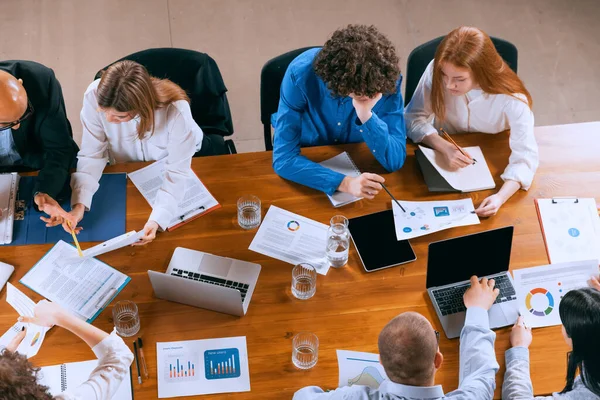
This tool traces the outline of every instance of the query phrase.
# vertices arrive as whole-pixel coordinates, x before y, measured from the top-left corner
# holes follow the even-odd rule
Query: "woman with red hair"
[[[437,134],[439,127],[450,133],[475,132],[494,134],[510,129],[509,143],[511,150],[508,165],[501,177],[505,183],[497,193],[484,199],[475,212],[482,217],[494,216],[499,208],[515,193],[521,188],[525,190],[529,189],[539,163],[538,150],[533,131],[534,121],[531,96],[523,83],[498,54],[489,36],[478,28],[462,26],[452,31],[443,39],[436,52],[434,60],[427,67],[405,112],[407,136],[416,143],[421,142],[440,153],[447,169],[454,170],[465,167],[473,163],[471,158],[462,154],[457,148]]]

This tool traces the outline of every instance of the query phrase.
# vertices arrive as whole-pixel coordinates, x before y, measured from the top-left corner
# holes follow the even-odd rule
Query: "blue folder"
[[[91,210],[85,213],[83,219],[79,225],[84,228],[77,237],[80,242],[102,242],[125,233],[126,213],[126,188],[127,182],[125,172],[115,174],[103,174],[99,182],[100,186],[93,198]],[[71,244],[72,240],[71,235],[65,232],[62,226],[47,228],[39,216],[48,216],[35,209],[33,202],[33,189],[35,177],[31,176],[20,177],[17,200],[25,200],[25,206],[24,220],[14,220],[13,231],[13,241],[8,245],[18,245],[55,243],[62,240]],[[66,211],[70,210],[71,190],[68,184],[56,200]]]

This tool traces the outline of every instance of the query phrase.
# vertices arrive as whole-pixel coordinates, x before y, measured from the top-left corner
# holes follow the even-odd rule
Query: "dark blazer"
[[[0,172],[39,170],[33,193],[41,192],[56,198],[68,181],[70,168],[75,166],[78,148],[73,139],[71,126],[67,118],[61,87],[52,70],[36,62],[11,60],[0,62],[0,69],[9,73],[18,79],[22,79],[29,99],[34,109],[33,115],[21,123],[19,129],[11,130],[16,148],[22,159],[22,165],[10,167],[0,167]]]

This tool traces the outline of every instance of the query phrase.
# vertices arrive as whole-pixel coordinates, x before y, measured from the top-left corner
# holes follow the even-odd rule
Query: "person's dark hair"
[[[389,94],[396,92],[396,83],[400,75],[399,61],[393,44],[373,26],[359,25],[349,25],[345,28],[336,30],[316,56],[313,65],[316,74],[325,82],[332,93],[339,96],[347,96],[351,93],[372,97],[378,93]]]
[[[571,392],[578,369],[584,386],[600,397],[600,291],[592,288],[583,288],[569,291],[562,299],[559,308],[560,318],[567,334],[572,339],[573,349],[569,356],[567,368],[566,385],[561,393]]]
[[[49,400],[53,399],[52,395],[48,392],[48,387],[38,384],[37,380],[40,369],[33,366],[24,355],[6,350],[3,350],[0,354],[0,399],[17,399],[40,400]]]

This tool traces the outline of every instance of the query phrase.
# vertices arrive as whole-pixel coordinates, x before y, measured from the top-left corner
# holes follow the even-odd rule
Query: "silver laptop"
[[[431,243],[428,252],[427,279],[426,288],[448,339],[459,337],[466,317],[466,309],[463,302],[463,295],[470,286],[470,277],[474,275],[480,277],[493,278],[500,293],[495,303],[488,312],[492,329],[514,324],[518,317],[518,311],[517,298],[509,268],[513,234],[514,228],[511,226]]]
[[[175,251],[165,273],[147,271],[156,297],[162,299],[194,306],[232,315],[242,316],[246,314],[261,268],[258,264],[213,255],[199,251],[178,247]]]

